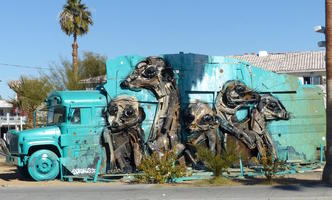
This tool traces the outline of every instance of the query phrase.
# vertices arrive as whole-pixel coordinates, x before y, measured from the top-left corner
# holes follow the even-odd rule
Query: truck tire
[[[59,174],[60,169],[59,166],[59,159],[57,155],[53,152],[49,150],[38,150],[31,155],[28,161],[28,171],[30,175],[33,179],[37,181],[41,181],[54,180]]]

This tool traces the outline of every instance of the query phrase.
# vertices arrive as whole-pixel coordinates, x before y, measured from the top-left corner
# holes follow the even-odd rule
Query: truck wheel
[[[59,174],[59,164],[58,160],[59,160],[58,156],[53,152],[49,150],[38,150],[31,155],[28,161],[28,171],[30,175],[34,180],[39,181],[43,181],[52,180],[56,178]]]

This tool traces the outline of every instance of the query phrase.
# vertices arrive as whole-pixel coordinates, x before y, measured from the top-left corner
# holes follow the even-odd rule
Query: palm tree
[[[326,0],[325,2],[326,14],[326,33],[325,31],[326,39],[326,66],[327,82],[326,86],[327,96],[327,106],[326,115],[327,119],[326,123],[327,125],[326,134],[327,144],[326,159],[326,163],[323,174],[323,180],[327,183],[332,183],[332,0]]]
[[[68,35],[73,35],[74,41],[72,45],[73,51],[72,51],[74,80],[78,82],[78,60],[77,62],[78,53],[77,36],[81,36],[88,33],[89,29],[89,25],[93,25],[91,14],[86,5],[81,3],[81,0],[67,0],[67,3],[63,6],[63,10],[60,15],[60,22],[61,28],[63,32]]]

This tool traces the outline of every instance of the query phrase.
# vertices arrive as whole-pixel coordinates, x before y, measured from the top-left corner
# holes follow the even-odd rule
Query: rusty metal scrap
[[[111,101],[108,107],[107,113],[108,115],[108,121],[110,125],[112,143],[116,166],[123,172],[130,172],[135,171],[136,167],[140,165],[142,158],[144,154],[144,132],[141,126],[142,121],[145,119],[145,115],[144,110],[140,107],[139,103],[135,97],[119,96]]]
[[[277,157],[276,151],[272,141],[271,137],[266,128],[267,121],[283,119],[285,120],[289,119],[289,114],[279,100],[275,97],[271,95],[260,95],[239,81],[230,81],[224,85],[224,86],[217,97],[215,105],[217,115],[219,119],[221,129],[227,133],[234,136],[241,141],[251,150],[257,149],[261,156],[265,156],[268,154]],[[239,121],[237,119],[236,114],[242,107],[251,105],[250,115],[248,115],[246,119]]]
[[[280,101],[275,97],[271,95],[262,95],[258,104],[251,112],[249,131],[253,131],[256,135],[257,140],[256,141],[256,145],[261,156],[265,156],[267,153],[276,157],[277,157],[276,151],[274,146],[270,135],[266,127],[267,125],[267,121],[274,120],[288,120],[290,115]]]
[[[198,145],[207,148],[211,151],[216,154],[221,154],[221,145],[218,134],[217,130],[218,128],[218,124],[215,117],[215,114],[210,106],[206,103],[200,101],[196,101],[195,103],[190,104],[184,114],[183,118],[184,124],[187,131],[186,151],[185,152],[188,158],[192,163],[196,164],[195,156],[196,150],[197,152],[196,145]]]
[[[167,64],[163,58],[157,57],[147,57],[146,59],[138,63],[132,73],[120,84],[121,88],[132,89],[139,89],[143,88],[151,91],[158,101],[158,108],[147,144],[150,152],[158,151],[159,152],[175,149],[178,154],[182,152],[184,148],[184,145],[180,143],[180,125],[179,121],[180,109],[180,96],[172,68]]]
[[[258,103],[260,96],[259,94],[251,89],[241,82],[236,80],[232,80],[224,84],[223,89],[219,93],[216,99],[215,103],[216,115],[220,123],[221,129],[234,136],[241,141],[250,149],[254,149],[256,146],[253,138],[250,137],[246,132],[239,128],[239,126],[235,126],[235,123],[237,123],[236,114],[240,109],[247,105],[251,103]]]

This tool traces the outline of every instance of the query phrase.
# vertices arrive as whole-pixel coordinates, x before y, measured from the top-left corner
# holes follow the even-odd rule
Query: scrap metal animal
[[[161,155],[163,152],[172,149],[176,150],[177,154],[180,154],[184,149],[184,145],[180,143],[180,126],[179,122],[180,108],[180,96],[174,75],[173,70],[163,58],[157,57],[147,57],[146,59],[138,63],[132,73],[120,84],[121,88],[134,90],[143,88],[151,91],[158,101],[158,106],[155,118],[147,144],[150,152],[158,151]]]
[[[118,169],[123,172],[132,172],[136,170],[136,167],[140,165],[144,154],[144,132],[141,126],[142,122],[145,118],[145,114],[143,108],[139,104],[138,100],[134,97],[124,96],[119,96],[111,101],[109,105],[107,110],[108,116],[108,121],[110,125],[111,134],[113,150],[114,153],[115,163]]]
[[[198,101],[189,105],[187,109],[184,113],[184,124],[186,128],[188,133],[187,137],[185,154],[187,155],[189,161],[194,164],[197,164],[196,158],[195,153],[196,155],[197,148],[196,150],[197,145],[207,148],[215,154],[221,154],[221,146],[218,134],[218,124],[216,120],[215,115],[211,107],[206,103]]]
[[[251,112],[250,127],[250,131],[254,132],[256,136],[256,145],[259,152],[262,157],[266,156],[267,154],[277,158],[277,154],[270,135],[267,129],[267,122],[274,120],[288,120],[290,117],[290,115],[285,108],[281,102],[275,97],[271,95],[267,94],[268,95],[262,95],[258,104]]]
[[[258,93],[252,90],[243,83],[237,80],[233,80],[225,83],[222,90],[219,93],[215,101],[215,105],[216,115],[219,121],[220,127],[222,130],[235,137],[244,143],[249,149],[253,149],[256,147],[255,140],[249,136],[246,132],[234,125],[238,121],[236,117],[236,113],[242,108],[250,104],[256,104],[259,102],[260,96]]]

